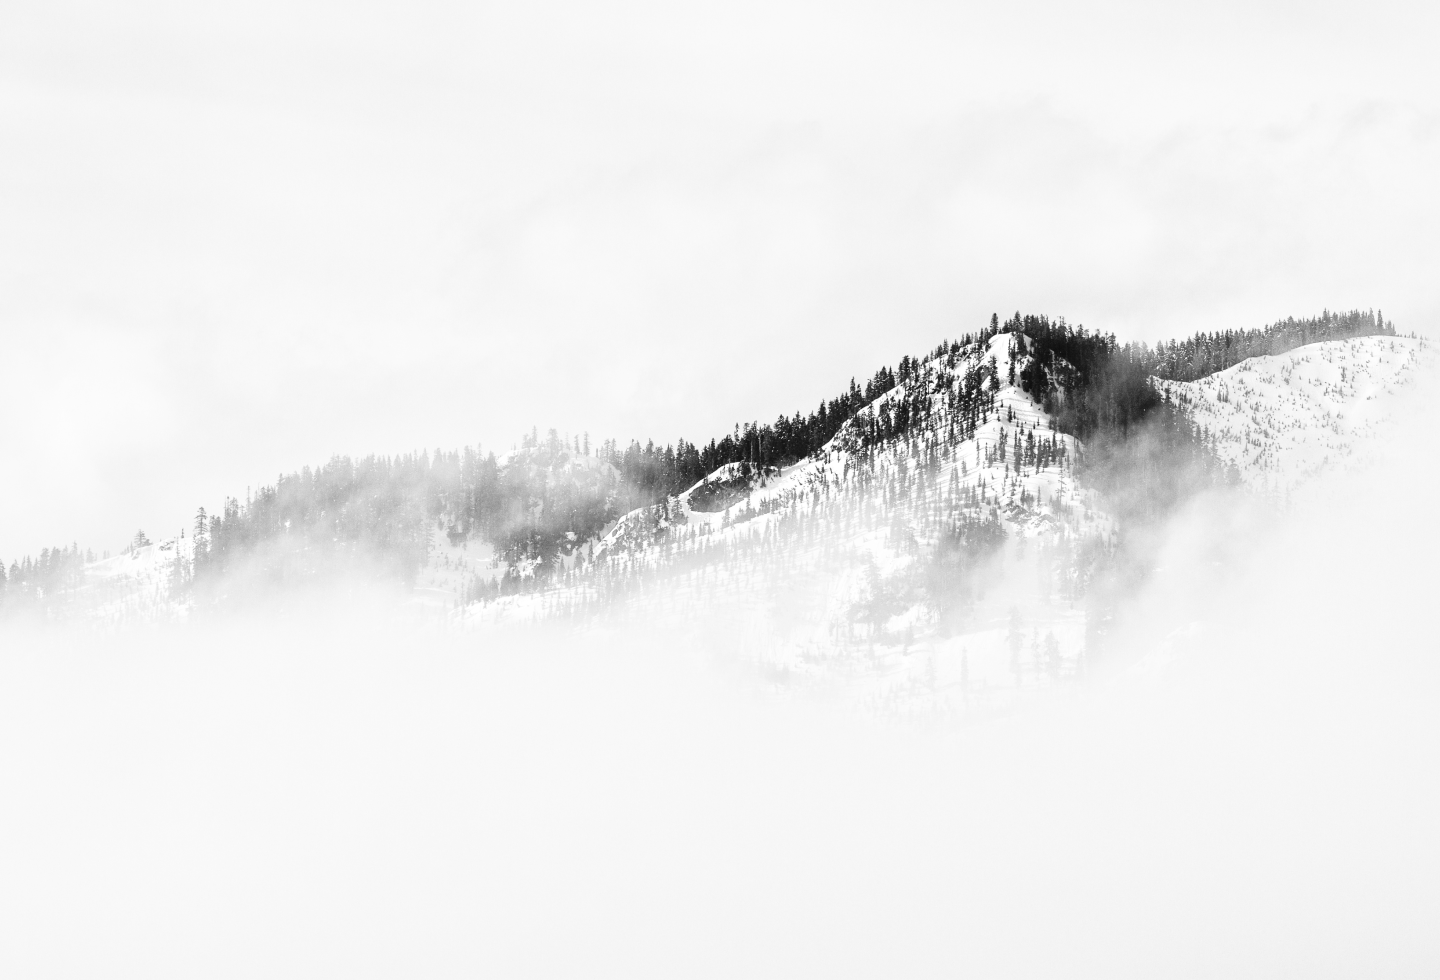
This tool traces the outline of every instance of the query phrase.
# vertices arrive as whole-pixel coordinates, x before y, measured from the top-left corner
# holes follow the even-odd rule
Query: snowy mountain
[[[1228,369],[1193,382],[1156,380],[1157,387],[1182,407],[1189,417],[1212,438],[1215,451],[1224,462],[1234,465],[1249,488],[1271,494],[1284,494],[1329,467],[1350,466],[1363,459],[1366,442],[1380,431],[1395,411],[1392,396],[1433,354],[1422,341],[1412,338],[1376,336],[1310,344],[1279,355],[1254,357]]]
[[[1352,465],[1395,410],[1392,397],[1433,354],[1420,340],[1396,337],[1384,322],[1354,313],[1144,349],[1038,317],[1019,317],[887,369],[806,417],[748,427],[717,444],[627,448],[535,433],[500,456],[471,451],[332,461],[287,477],[213,516],[200,512],[189,532],[152,545],[140,535],[123,555],[84,564],[77,550],[54,550],[12,572],[9,608],[109,625],[171,619],[271,598],[338,581],[351,591],[385,588],[419,616],[465,629],[533,622],[671,631],[692,648],[737,658],[783,687],[837,688],[864,702],[910,711],[988,711],[1094,668],[1114,611],[1115,582],[1143,573],[1147,560],[1126,537],[1132,522],[1158,517],[1232,466],[1246,488],[1280,495],[1329,466]],[[1305,343],[1311,336],[1384,327],[1387,334]],[[1188,372],[1194,382],[1151,377],[1151,371]],[[1254,348],[1283,351],[1234,361]]]
[[[1037,342],[1023,334],[1001,333],[977,348],[922,360],[915,375],[878,399],[811,457],[778,469],[731,463],[660,503],[625,514],[548,592],[503,597],[462,613],[468,625],[531,620],[594,621],[599,610],[660,628],[691,627],[699,643],[721,631],[778,679],[842,686],[854,696],[913,710],[970,711],[1004,707],[1025,691],[1043,688],[1083,670],[1098,620],[1090,585],[1115,554],[1117,524],[1077,463],[1086,455],[1078,439],[1057,431],[1055,417],[1013,380],[1030,371]],[[1409,379],[1428,351],[1419,340],[1384,336],[1312,344],[1275,356],[1256,357],[1196,383],[1150,379],[1201,430],[1200,438],[1254,490],[1286,488],[1354,456],[1394,410],[1389,396]],[[902,438],[870,444],[866,435],[904,404],[924,418]],[[992,399],[970,428],[957,420],[958,392],[988,391]],[[1063,389],[1049,399],[1064,406]]]
[[[1031,338],[1006,332],[974,347],[923,360],[913,375],[845,424],[831,441],[810,457],[778,469],[730,463],[682,492],[623,516],[552,589],[471,606],[461,615],[469,626],[508,621],[594,619],[601,610],[664,628],[726,633],[754,660],[779,675],[825,683],[841,678],[862,697],[931,704],[948,699],[1003,704],[1017,688],[1047,683],[1076,671],[1084,648],[1085,615],[1078,603],[1088,570],[1115,527],[1075,476],[1079,442],[1060,432],[1036,400],[1006,377],[1022,375],[1031,364]],[[922,420],[894,439],[882,435],[901,414]]]

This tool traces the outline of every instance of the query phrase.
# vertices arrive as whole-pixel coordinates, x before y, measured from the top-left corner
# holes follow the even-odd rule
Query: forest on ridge
[[[1377,313],[1359,310],[1277,322],[1261,329],[1202,333],[1177,341],[1120,344],[1115,336],[1040,315],[993,316],[986,328],[941,343],[921,357],[903,357],[895,367],[882,367],[862,384],[855,381],[808,412],[736,424],[732,431],[704,442],[602,441],[534,429],[508,454],[472,448],[353,459],[341,456],[287,475],[241,498],[228,496],[218,514],[199,509],[185,529],[194,549],[178,585],[200,596],[239,566],[279,582],[319,574],[328,561],[362,556],[381,573],[412,582],[437,537],[491,544],[500,563],[527,562],[540,573],[629,511],[663,501],[731,462],[759,469],[786,466],[817,452],[850,421],[861,451],[901,439],[931,411],[927,391],[887,401],[878,413],[865,411],[883,395],[915,379],[925,364],[954,359],[1004,333],[1023,334],[1031,343],[1029,363],[1017,373],[1015,359],[972,374],[954,398],[960,437],[993,407],[993,392],[1002,381],[1019,385],[1053,417],[1056,430],[1083,439],[1088,451],[1077,463],[1096,487],[1110,494],[1122,519],[1142,519],[1162,512],[1206,480],[1219,479],[1200,433],[1157,393],[1149,378],[1194,381],[1250,358],[1321,341],[1394,334],[1394,326]],[[78,586],[96,555],[72,543],[0,564],[0,608],[24,607]],[[143,530],[130,547],[151,545]],[[1131,438],[1143,426],[1147,439]]]

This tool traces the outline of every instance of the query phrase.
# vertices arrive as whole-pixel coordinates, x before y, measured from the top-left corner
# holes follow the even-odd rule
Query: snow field
[[[1196,382],[1156,381],[1156,387],[1178,403],[1213,439],[1220,459],[1235,466],[1249,489],[1282,496],[1329,467],[1347,467],[1364,464],[1366,444],[1392,419],[1393,394],[1413,376],[1417,368],[1433,360],[1434,353],[1419,339],[1375,336],[1307,345],[1280,355],[1253,358]]]

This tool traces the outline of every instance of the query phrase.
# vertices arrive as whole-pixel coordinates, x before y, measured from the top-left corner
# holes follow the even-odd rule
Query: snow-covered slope
[[[1394,411],[1392,395],[1432,353],[1420,339],[1375,336],[1311,344],[1280,355],[1251,358],[1231,368],[1195,382],[1156,381],[1156,386],[1179,404],[1214,440],[1215,449],[1221,459],[1236,466],[1248,488],[1281,495],[1328,467],[1352,465],[1363,456],[1364,444],[1378,433]]]
[[[721,637],[779,675],[844,682],[864,697],[936,704],[1007,702],[1018,688],[1047,683],[1075,670],[1084,645],[1084,616],[1076,606],[1086,540],[1108,537],[1113,525],[1073,476],[1078,447],[1022,389],[1006,382],[1013,344],[1017,375],[1025,369],[1027,337],[1001,333],[984,345],[936,356],[854,418],[814,455],[777,471],[733,463],[662,503],[630,512],[610,530],[586,561],[561,576],[557,588],[468,608],[467,621],[589,618],[598,611],[672,629],[693,626],[699,644]],[[900,416],[915,420],[899,437],[876,440],[875,433]]]
[[[729,464],[657,507],[640,509],[624,517],[603,541],[599,553],[602,557],[625,549],[637,561],[654,562],[664,551],[643,546],[665,542],[682,549],[698,539],[739,540],[755,535],[790,514],[809,513],[896,481],[903,492],[885,501],[912,519],[915,507],[938,506],[945,516],[990,512],[1014,526],[1032,530],[1060,524],[1059,513],[1079,526],[1096,519],[1070,469],[1076,457],[1076,440],[1053,430],[1051,418],[1020,388],[988,377],[981,384],[994,393],[994,403],[967,437],[960,435],[947,399],[990,361],[1005,365],[1011,343],[1029,339],[1001,333],[982,350],[968,352],[946,364],[939,359],[923,362],[918,376],[884,394],[849,423],[818,453],[788,467],[761,472],[744,464]],[[861,430],[905,400],[922,399],[929,418],[907,437],[875,450],[862,446]],[[1044,443],[1045,461],[1024,462],[1026,443]],[[713,496],[705,492],[716,485],[727,489]]]
[[[174,598],[181,584],[188,576],[193,553],[191,540],[187,537],[178,537],[134,548],[118,555],[85,566],[84,581],[73,597],[73,605],[84,612],[84,617],[97,624],[118,625],[136,621],[149,622],[182,618],[188,613],[188,605]]]
[[[1116,539],[1114,523],[1075,474],[1082,449],[1021,386],[1033,340],[1004,332],[979,345],[944,347],[898,377],[898,384],[845,423],[831,441],[810,456],[782,468],[732,462],[656,505],[634,509],[607,526],[611,509],[566,539],[542,570],[527,553],[507,558],[462,526],[430,523],[428,553],[407,598],[424,616],[473,628],[504,622],[568,622],[589,629],[664,629],[700,649],[723,647],[775,679],[843,689],[848,696],[905,710],[989,710],[1079,673],[1087,651],[1086,588]],[[1421,342],[1388,336],[1306,346],[1281,356],[1257,358],[1195,383],[1154,382],[1204,429],[1222,460],[1235,464],[1250,487],[1281,493],[1325,466],[1356,459],[1393,410],[1389,397],[1431,353]],[[106,624],[185,616],[191,542],[179,537],[88,566],[68,605]],[[522,526],[615,497],[620,475],[595,457],[537,444],[497,460],[499,478],[530,481],[537,510],[507,516]]]

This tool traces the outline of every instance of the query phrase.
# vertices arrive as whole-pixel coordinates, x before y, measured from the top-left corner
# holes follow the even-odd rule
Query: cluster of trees
[[[1086,439],[1100,432],[1123,433],[1161,407],[1161,400],[1148,379],[1153,376],[1169,380],[1192,381],[1226,369],[1250,357],[1282,353],[1307,344],[1375,335],[1395,336],[1395,327],[1378,312],[1353,310],[1343,314],[1326,310],[1318,317],[1280,321],[1258,329],[1198,334],[1181,341],[1162,341],[1153,348],[1141,341],[1121,345],[1113,335],[1071,326],[1063,319],[1017,313],[998,328],[1002,332],[1025,333],[1031,340],[1032,362],[1015,375],[1016,357],[1012,357],[1008,378],[1040,401],[1062,430]]]
[[[1005,542],[1004,529],[993,511],[978,512],[967,509],[948,521],[941,531],[927,561],[923,567],[925,597],[938,614],[942,634],[952,629],[976,600],[981,586],[980,575],[986,560],[998,552]]]
[[[1143,343],[1120,344],[1113,334],[1092,332],[1059,319],[1017,313],[1000,329],[1027,334],[1032,364],[1039,369],[1022,368],[1018,381],[1054,417],[1056,428],[1085,442],[1086,454],[1074,463],[1087,482],[1104,492],[1113,514],[1128,526],[1160,518],[1191,494],[1230,482],[1235,476],[1216,458],[1211,440],[1151,384],[1160,355]],[[1010,373],[1014,376],[1019,344],[1012,346]],[[1198,337],[1182,343],[1197,345]]]
[[[626,486],[639,490],[641,497],[653,502],[686,489],[725,464],[744,462],[756,467],[782,467],[816,453],[835,436],[842,426],[886,393],[922,375],[928,363],[948,362],[950,368],[964,351],[986,343],[1002,330],[995,316],[988,329],[940,343],[923,358],[904,356],[895,368],[882,367],[862,385],[852,378],[845,392],[821,402],[814,411],[778,417],[774,423],[750,422],[736,424],[733,432],[702,446],[680,439],[675,446],[633,443],[622,450],[611,440],[599,446],[599,456],[616,467]],[[860,444],[867,446],[898,438],[927,418],[930,406],[924,392],[911,392],[901,403],[883,408],[888,415],[867,420]],[[972,420],[994,405],[981,390],[984,376],[975,376],[960,395],[966,413]]]
[[[321,467],[279,476],[275,484],[248,495],[244,503],[228,497],[218,515],[198,510],[192,527],[193,585],[202,592],[243,569],[248,584],[289,584],[322,571],[332,558],[365,558],[411,582],[426,558],[435,525],[426,517],[446,470],[445,462],[421,453],[390,457],[373,456],[357,461],[337,456]]]
[[[992,329],[1025,336],[1028,340],[1011,345],[1005,372],[1008,382],[1019,385],[1054,418],[1058,429],[1086,441],[1101,430],[1124,432],[1144,419],[1160,400],[1149,381],[1150,373],[1145,345],[1120,345],[1113,334],[1087,331],[1083,326],[1071,326],[1063,317],[1052,320],[1046,315],[1023,315],[1018,312],[1002,325],[992,316]],[[1029,362],[1021,366],[1022,354],[1029,354]]]
[[[81,550],[76,543],[68,547],[44,548],[37,558],[26,557],[12,562],[7,572],[4,563],[0,561],[0,605],[22,606],[50,600],[75,592],[84,585],[84,566],[97,560],[93,552]]]
[[[1031,364],[1021,370],[1018,382],[1055,417],[1057,429],[1079,437],[1088,448],[1081,466],[1087,480],[1105,492],[1118,517],[1132,522],[1160,516],[1191,493],[1234,479],[1214,456],[1211,439],[1154,388],[1151,377],[1190,381],[1223,370],[1249,357],[1281,353],[1306,344],[1373,335],[1395,335],[1394,327],[1380,313],[1354,310],[1347,313],[1324,312],[1316,318],[1282,320],[1261,329],[1197,334],[1183,341],[1160,342],[1153,348],[1143,343],[1120,344],[1113,334],[1093,333],[1044,316],[1015,314],[999,328],[1006,332],[1022,332],[1030,338]],[[1010,376],[1014,378],[1019,345],[1013,346]]]
[[[1013,467],[1016,472],[1039,472],[1051,466],[1063,466],[1070,460],[1065,441],[1059,438],[1055,430],[1040,431],[1037,439],[1037,429],[1033,426],[1027,429],[1023,427],[1002,429],[998,443],[985,451],[985,465],[1002,465],[1008,468]],[[1009,421],[1015,421],[1012,414]]]
[[[911,371],[910,377],[918,380],[897,397],[884,400],[876,410],[868,408],[855,419],[845,444],[847,450],[864,454],[933,425],[937,414],[947,421],[948,436],[953,443],[972,438],[977,427],[994,411],[999,373],[993,358],[958,376],[955,370],[961,357],[975,355],[981,348],[973,343],[968,346],[955,345]],[[937,406],[934,395],[943,395],[942,403]]]
[[[531,559],[545,566],[599,530],[635,497],[623,491],[612,469],[581,463],[583,451],[552,432],[543,440],[533,433],[504,462],[477,449],[363,458],[335,457],[321,467],[284,475],[245,500],[228,499],[221,514],[197,513],[193,531],[195,585],[201,588],[243,568],[249,577],[286,581],[322,570],[332,557],[361,558],[378,571],[413,583],[439,533],[456,542],[480,539],[493,545],[500,560],[509,563]]]
[[[1259,329],[1197,334],[1183,341],[1163,341],[1147,352],[1150,372],[1164,380],[1194,381],[1233,366],[1250,357],[1281,354],[1307,344],[1376,335],[1395,336],[1395,327],[1377,311],[1326,312],[1317,317],[1297,320],[1289,318]]]
[[[898,384],[904,384],[919,368],[919,360],[904,356],[897,369],[882,367],[862,387],[852,378],[845,393],[821,402],[813,412],[778,417],[774,423],[749,422],[735,425],[733,432],[700,447],[681,438],[675,446],[632,443],[622,451],[612,440],[601,444],[600,457],[615,467],[628,487],[636,488],[649,503],[680,492],[726,464],[745,463],[758,467],[782,467],[811,455],[831,440],[847,420]]]

